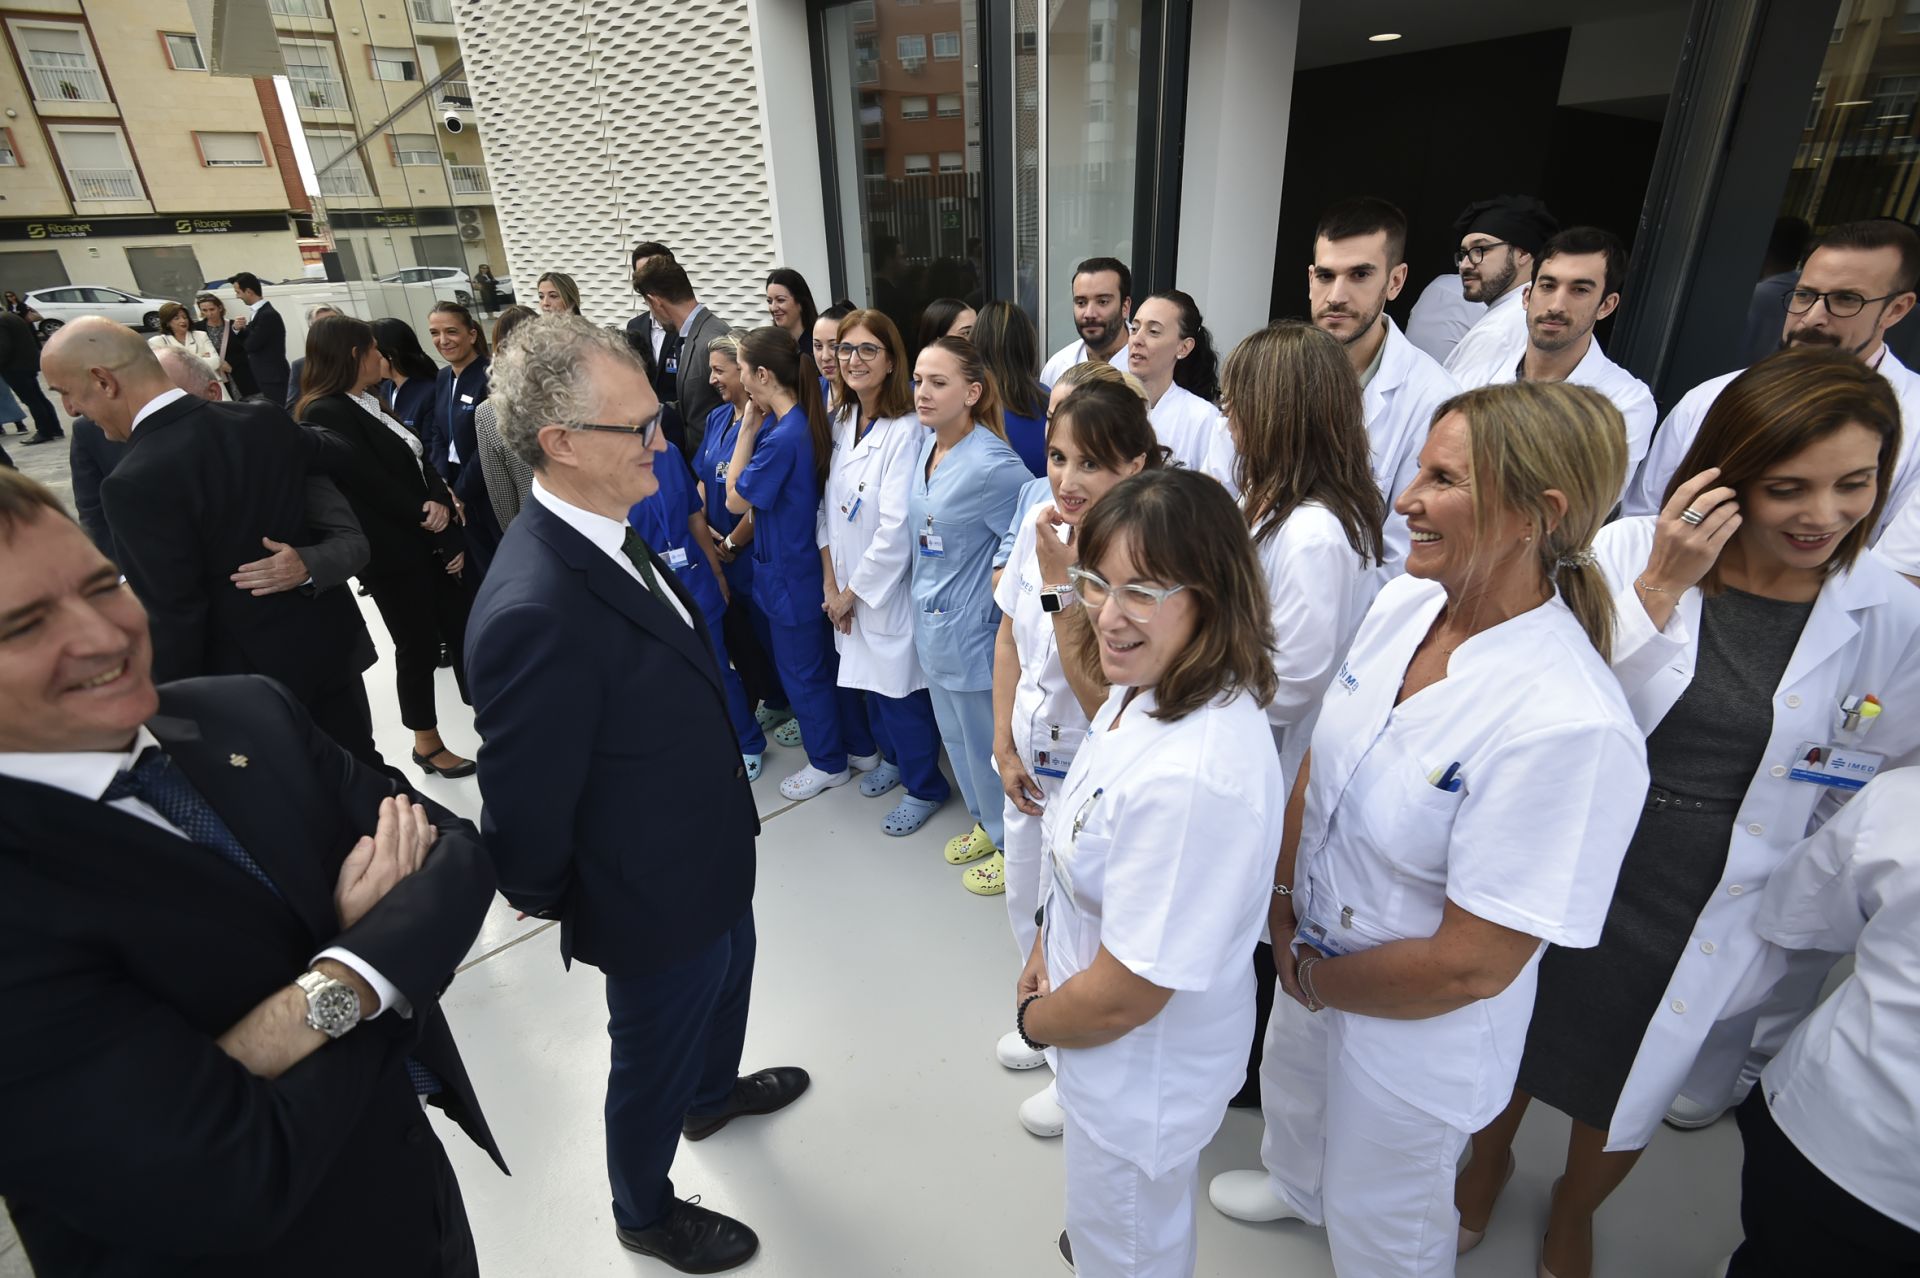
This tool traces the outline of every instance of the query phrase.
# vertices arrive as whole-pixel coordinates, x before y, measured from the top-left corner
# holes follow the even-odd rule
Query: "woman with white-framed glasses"
[[[1218,482],[1180,469],[1155,469],[1124,479],[1093,504],[1076,531],[1081,562],[1070,574],[1088,624],[1074,635],[1069,658],[1096,663],[1111,688],[1042,817],[1042,923],[1018,987],[1015,1022],[1029,1048],[1055,1048],[1059,1100],[1065,1112],[1066,1226],[1058,1247],[1084,1278],[1182,1278],[1193,1273],[1198,1159],[1243,1080],[1245,1047],[1253,1032],[1255,981],[1248,960],[1264,914],[1265,880],[1280,839],[1285,798],[1264,707],[1275,687],[1265,583],[1241,514]]]

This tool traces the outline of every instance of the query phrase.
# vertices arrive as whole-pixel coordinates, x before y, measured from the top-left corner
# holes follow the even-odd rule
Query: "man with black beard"
[[[1085,361],[1105,360],[1125,372],[1127,365],[1128,322],[1131,314],[1131,271],[1122,261],[1111,257],[1093,257],[1077,264],[1071,282],[1074,321],[1078,339],[1051,355],[1039,376],[1042,383],[1051,387],[1068,368]]]
[[[1504,195],[1469,205],[1454,223],[1460,239],[1455,254],[1465,300],[1487,304],[1487,312],[1457,343],[1444,363],[1447,371],[1458,379],[1461,370],[1475,365],[1500,351],[1517,348],[1525,333],[1521,286],[1531,277],[1541,246],[1559,229],[1556,221],[1539,199],[1524,195]]]
[[[1408,223],[1398,207],[1371,196],[1340,201],[1323,213],[1316,231],[1308,284],[1312,323],[1342,342],[1362,389],[1373,476],[1389,507],[1384,532],[1387,566],[1394,573],[1407,553],[1409,538],[1404,518],[1391,510],[1393,499],[1410,484],[1418,468],[1418,455],[1436,408],[1460,389],[1433,358],[1413,346],[1383,308],[1404,288],[1408,269],[1405,258]]]
[[[1797,285],[1786,294],[1780,346],[1839,346],[1877,370],[1893,387],[1900,402],[1903,422],[1920,424],[1920,378],[1899,361],[1885,343],[1885,335],[1914,308],[1916,279],[1920,277],[1920,237],[1911,227],[1887,218],[1839,224],[1822,237],[1808,256]],[[1699,431],[1702,419],[1719,393],[1741,370],[1702,383],[1682,397],[1659,428],[1635,482],[1630,486],[1622,512],[1629,515],[1656,514],[1664,505],[1668,486]],[[1904,430],[1887,501],[1872,537],[1876,540],[1915,489],[1920,475],[1913,429]]]
[[[1620,238],[1603,229],[1583,226],[1568,228],[1549,239],[1535,260],[1531,283],[1522,291],[1527,334],[1517,349],[1505,350],[1455,373],[1463,389],[1510,381],[1564,381],[1593,388],[1613,402],[1626,421],[1628,452],[1627,482],[1647,451],[1657,413],[1651,389],[1605,355],[1593,334],[1596,323],[1616,310],[1629,258]]]

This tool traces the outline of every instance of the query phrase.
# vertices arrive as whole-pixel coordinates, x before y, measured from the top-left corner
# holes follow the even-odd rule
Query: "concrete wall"
[[[290,233],[242,233],[217,235],[146,237],[101,236],[79,240],[0,242],[0,280],[8,279],[7,257],[10,252],[57,250],[72,284],[100,284],[140,293],[124,250],[133,247],[192,248],[206,279],[222,278],[242,270],[251,270],[265,279],[299,277],[303,266],[295,237]]]

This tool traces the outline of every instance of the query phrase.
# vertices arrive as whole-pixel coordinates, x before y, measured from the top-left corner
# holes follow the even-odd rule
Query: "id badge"
[[[675,547],[667,550],[662,557],[670,568],[676,571],[683,571],[689,566],[689,558],[687,550],[683,547]]]
[[[1826,786],[1849,792],[1860,790],[1877,774],[1884,762],[1884,756],[1829,743],[1802,742],[1796,748],[1788,775],[1790,780]]]
[[[1351,934],[1343,935],[1343,929],[1350,925],[1351,908],[1343,910],[1338,920],[1328,918],[1320,908],[1316,897],[1309,895],[1306,913],[1299,921],[1296,931],[1296,939],[1329,956],[1343,956],[1354,952]]]
[[[1055,724],[1037,723],[1034,727],[1031,751],[1035,775],[1056,779],[1065,779],[1084,736],[1084,730]]]
[[[462,394],[460,397],[460,403],[471,406],[474,402],[473,396],[469,394]]]
[[[923,532],[919,537],[919,553],[926,557],[944,557],[943,539],[941,535],[933,532]]]

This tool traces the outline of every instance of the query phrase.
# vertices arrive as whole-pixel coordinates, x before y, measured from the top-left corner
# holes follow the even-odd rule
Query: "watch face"
[[[336,1034],[356,1024],[359,1016],[358,998],[350,987],[337,981],[325,986],[310,999],[310,1012],[316,1028],[330,1034]]]

